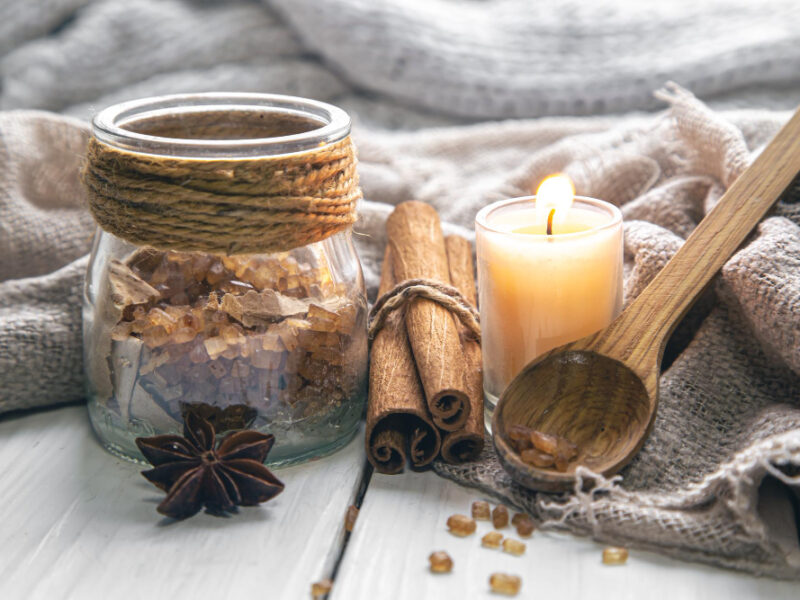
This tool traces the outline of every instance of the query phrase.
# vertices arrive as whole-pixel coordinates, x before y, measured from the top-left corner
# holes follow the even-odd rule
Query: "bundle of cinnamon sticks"
[[[448,309],[424,297],[410,299],[404,309],[392,312],[374,338],[371,352],[366,434],[367,458],[380,473],[400,473],[408,460],[413,468],[424,467],[440,454],[449,462],[464,462],[476,459],[483,448],[484,419],[480,344]],[[471,246],[467,240],[459,236],[444,237],[437,212],[428,204],[411,201],[398,205],[387,221],[388,244],[385,252],[379,291],[379,297],[403,281],[422,278],[433,280],[456,287],[467,302],[477,305]]]

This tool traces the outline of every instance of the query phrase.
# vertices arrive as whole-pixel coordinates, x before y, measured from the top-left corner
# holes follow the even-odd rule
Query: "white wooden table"
[[[800,586],[680,562],[644,552],[634,552],[624,567],[605,567],[600,562],[601,547],[588,540],[536,532],[522,558],[480,547],[480,536],[491,527],[480,521],[477,535],[456,539],[445,530],[446,517],[455,512],[467,513],[477,494],[428,473],[368,477],[360,436],[341,452],[320,461],[277,471],[287,488],[276,499],[258,508],[246,508],[228,519],[202,514],[185,521],[168,524],[154,510],[163,494],[140,477],[141,467],[112,457],[100,447],[90,428],[84,407],[71,407],[0,420],[0,596],[1,600],[78,598],[153,599],[309,599],[311,582],[333,575],[335,582],[331,600],[499,598],[488,592],[488,575],[497,570],[523,576],[521,598],[594,599],[798,599]],[[427,570],[427,554],[440,549],[448,551],[456,563],[451,575],[432,575]],[[347,506],[358,500],[362,508],[353,534],[346,540],[342,523]]]

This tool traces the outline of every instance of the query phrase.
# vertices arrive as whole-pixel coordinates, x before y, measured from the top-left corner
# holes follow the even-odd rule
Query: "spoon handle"
[[[611,326],[601,333],[596,343],[604,351],[642,372],[652,366],[654,360],[660,364],[664,346],[672,330],[717,272],[742,243],[800,171],[800,107],[753,163],[734,182],[719,201],[694,230],[681,248],[638,297]]]

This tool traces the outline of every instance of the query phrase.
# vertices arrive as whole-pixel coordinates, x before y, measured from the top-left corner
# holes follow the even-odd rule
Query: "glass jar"
[[[349,227],[324,239],[282,252],[229,255],[197,251],[165,250],[134,244],[98,228],[89,266],[84,297],[84,352],[90,420],[103,445],[114,454],[141,461],[135,437],[181,432],[184,412],[193,409],[213,423],[218,432],[248,427],[274,434],[276,441],[267,461],[273,465],[296,463],[331,452],[347,443],[357,429],[366,396],[367,354],[365,286]],[[198,94],[147,99],[114,106],[99,113],[93,122],[94,139],[111,147],[146,156],[234,160],[289,155],[326,147],[349,136],[350,118],[337,107],[299,98],[256,94]],[[197,122],[214,122],[214,139],[198,134]]]

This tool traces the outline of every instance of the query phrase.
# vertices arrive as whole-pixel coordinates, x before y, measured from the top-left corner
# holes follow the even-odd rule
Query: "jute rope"
[[[322,240],[350,226],[356,219],[356,203],[361,197],[356,168],[355,148],[348,136],[341,141],[302,153],[251,159],[196,159],[149,155],[116,149],[95,139],[90,140],[83,175],[91,211],[100,227],[118,237],[138,245],[149,245],[157,248],[225,254],[264,253],[287,250]]]
[[[372,340],[384,324],[389,314],[395,310],[402,308],[412,299],[422,297],[437,303],[451,311],[474,336],[479,342],[481,338],[481,330],[478,311],[466,300],[458,289],[435,280],[427,279],[410,279],[400,283],[379,297],[375,304],[370,312],[370,322],[368,330],[369,339]]]

